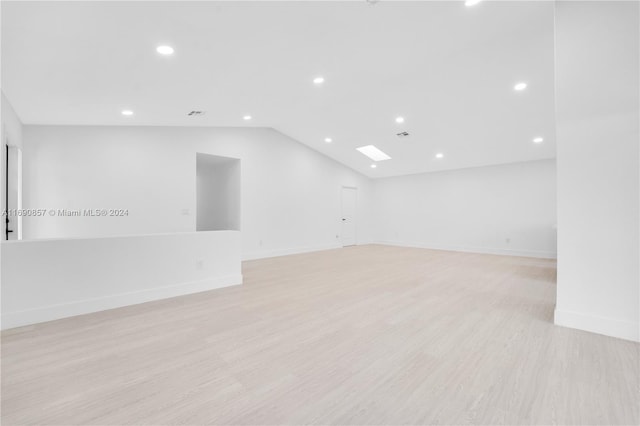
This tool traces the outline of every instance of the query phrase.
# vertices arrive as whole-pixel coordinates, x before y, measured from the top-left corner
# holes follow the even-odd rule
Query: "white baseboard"
[[[338,244],[328,244],[326,245],[312,246],[283,249],[255,252],[244,254],[242,256],[242,260],[254,260],[258,259],[276,257],[297,254],[307,253],[311,252],[328,250],[342,248],[342,245]]]
[[[554,313],[554,323],[559,326],[577,329],[636,342],[640,342],[640,323],[590,315],[569,311],[565,311],[556,309]]]
[[[528,250],[521,250],[499,249],[479,247],[438,245],[423,243],[413,243],[397,241],[379,241],[374,243],[375,244],[398,246],[405,247],[422,248],[436,250],[463,252],[485,254],[506,255],[510,256],[529,257],[551,259],[557,259],[557,253],[551,252]]]
[[[89,299],[54,305],[18,312],[2,313],[1,329],[7,329],[69,317],[111,309],[179,296],[242,284],[243,278],[241,274],[235,274],[205,280],[188,282],[140,291],[112,295],[104,297]]]

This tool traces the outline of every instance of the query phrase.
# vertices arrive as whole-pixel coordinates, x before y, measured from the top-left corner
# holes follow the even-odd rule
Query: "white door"
[[[342,218],[341,216],[342,225],[341,235],[342,247],[356,245],[356,211],[357,189],[349,187],[342,187]]]

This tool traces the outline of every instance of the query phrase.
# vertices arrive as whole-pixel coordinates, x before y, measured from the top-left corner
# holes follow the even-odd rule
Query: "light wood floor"
[[[639,424],[639,344],[554,326],[552,320],[555,296],[555,261],[371,245],[246,262],[242,286],[93,314],[5,332],[2,336],[2,424],[345,424]]]

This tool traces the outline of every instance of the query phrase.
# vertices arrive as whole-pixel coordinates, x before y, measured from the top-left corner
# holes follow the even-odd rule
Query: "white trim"
[[[632,341],[640,342],[640,323],[610,318],[584,314],[570,311],[566,311],[555,309],[554,314],[554,323],[559,326],[567,327]]]
[[[456,246],[441,245],[420,243],[415,243],[392,241],[379,241],[374,243],[375,244],[387,245],[405,247],[422,248],[436,250],[452,251],[485,254],[506,255],[510,256],[529,257],[552,259],[557,259],[557,252],[552,252],[529,250],[519,250],[501,249],[478,247]]]
[[[140,234],[130,234],[114,235],[85,237],[67,237],[43,238],[22,240],[16,241],[18,240],[3,241],[4,244],[10,243],[31,244],[39,244],[43,242],[70,241],[93,240],[124,239],[123,238],[156,237],[180,235],[200,235],[217,233],[242,232],[239,230],[215,230],[213,231],[186,231],[162,233]]]
[[[60,304],[29,310],[2,314],[2,330],[6,329],[39,323],[64,318],[107,310],[137,304],[211,290],[242,284],[243,278],[241,274],[234,274],[211,279],[175,284],[141,291],[118,294],[104,297],[81,300],[68,303]]]
[[[265,258],[277,257],[298,254],[320,251],[343,248],[340,244],[336,243],[337,244],[329,244],[317,246],[312,246],[283,249],[272,250],[268,251],[254,252],[242,255],[242,261],[253,260]]]

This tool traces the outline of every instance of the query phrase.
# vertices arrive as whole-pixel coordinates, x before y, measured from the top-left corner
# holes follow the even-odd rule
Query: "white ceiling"
[[[270,126],[372,178],[555,157],[553,51],[553,2],[484,2],[469,8],[462,2],[380,2],[374,5],[362,2],[234,3],[190,2],[2,2],[2,89],[25,124],[231,126]],[[354,149],[371,143],[393,157],[372,170],[371,161]],[[176,48],[172,57],[159,56],[154,49],[162,43]],[[513,85],[522,80],[530,85],[524,92],[514,92]],[[205,116],[186,117],[190,110],[205,110]],[[311,79],[322,74],[325,84],[316,87]],[[122,117],[121,109],[133,109],[134,117]],[[395,137],[400,130],[411,133],[407,139]],[[546,138],[542,144],[531,143],[536,135]],[[406,118],[404,125],[394,123],[398,114]],[[247,123],[241,118],[249,113],[254,119]],[[436,152],[444,152],[444,159],[435,159]]]

